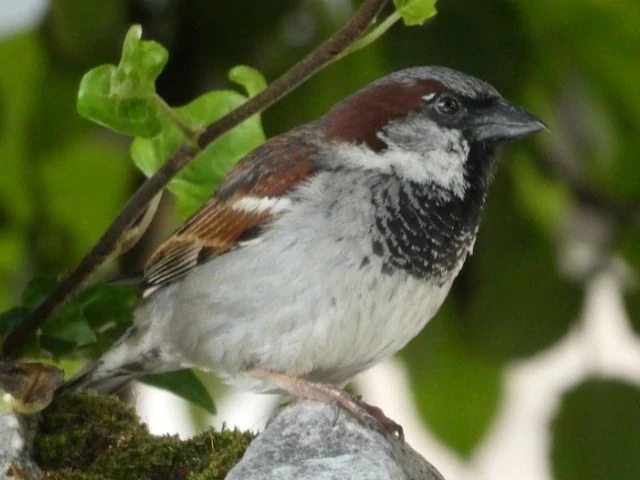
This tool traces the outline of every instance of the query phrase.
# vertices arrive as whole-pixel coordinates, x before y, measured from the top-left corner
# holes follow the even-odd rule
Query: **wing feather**
[[[195,267],[233,248],[239,247],[246,241],[255,241],[269,221],[286,211],[289,202],[283,200],[298,186],[317,172],[318,166],[313,160],[316,147],[308,141],[308,131],[302,127],[270,140],[248,155],[229,172],[212,197],[149,257],[144,270],[143,296],[148,296],[159,288],[180,279]]]

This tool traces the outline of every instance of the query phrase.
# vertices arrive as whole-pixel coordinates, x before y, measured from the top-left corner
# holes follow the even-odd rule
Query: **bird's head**
[[[387,76],[367,86],[346,99],[321,118],[318,124],[334,150],[338,166],[379,170],[417,183],[430,184],[445,194],[462,197],[470,185],[480,183],[485,186],[490,180],[496,147],[502,142],[519,138],[546,128],[540,120],[520,107],[507,101],[489,84],[473,77],[445,67],[430,66],[406,69]]]

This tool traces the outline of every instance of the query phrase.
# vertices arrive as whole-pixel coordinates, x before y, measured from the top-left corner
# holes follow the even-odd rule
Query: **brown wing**
[[[282,211],[282,202],[277,203],[318,169],[315,163],[311,160],[315,147],[306,141],[308,135],[304,129],[297,129],[270,140],[244,158],[225,177],[212,197],[169,238],[152,255],[145,266],[143,288],[143,296],[148,296],[159,288],[180,278],[193,268],[213,257],[258,237],[263,226]]]

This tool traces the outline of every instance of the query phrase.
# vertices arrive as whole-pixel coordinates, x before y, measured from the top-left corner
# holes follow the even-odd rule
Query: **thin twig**
[[[184,146],[135,192],[117,217],[99,240],[70,274],[59,283],[54,291],[13,331],[6,338],[2,346],[3,355],[8,357],[17,355],[31,334],[35,332],[45,320],[82,287],[88,279],[103,263],[117,244],[123,234],[155,195],[167,184],[174,175],[188,164],[195,156],[194,150]],[[320,46],[259,94],[225,116],[207,127],[198,140],[199,147],[204,148],[220,136],[251,116],[268,108],[331,62],[342,51],[363,33],[389,0],[365,0],[351,20]]]

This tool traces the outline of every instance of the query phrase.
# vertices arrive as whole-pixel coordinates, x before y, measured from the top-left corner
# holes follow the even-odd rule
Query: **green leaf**
[[[31,310],[37,307],[53,290],[58,282],[58,278],[51,276],[43,276],[39,277],[36,277],[27,283],[22,293],[21,302],[23,306]]]
[[[436,14],[435,0],[394,0],[395,7],[402,17],[406,26],[416,25],[420,25]]]
[[[114,343],[133,322],[133,312],[139,301],[138,290],[135,285],[98,284],[87,288],[68,304],[73,308],[79,308],[82,314],[73,321],[81,322],[83,326],[78,328],[89,328],[95,336],[92,340],[89,336],[83,339],[75,339],[74,341],[83,340],[82,343],[76,342],[80,346],[90,346],[82,351],[83,357],[95,358],[111,347]]]
[[[41,329],[42,335],[74,343],[79,346],[97,341],[95,335],[84,317],[82,306],[75,302],[71,302],[65,305],[47,320],[43,325]]]
[[[109,324],[113,323],[120,324],[131,324],[133,318],[132,313],[139,301],[139,292],[137,286],[105,284],[91,286],[77,297],[77,302],[83,306],[84,314],[92,328],[102,329]]]
[[[448,445],[465,455],[470,455],[491,424],[498,409],[502,391],[501,384],[501,364],[495,360],[482,357],[464,344],[454,330],[457,313],[450,301],[437,316],[401,353],[411,379],[412,391],[421,416],[437,436]]]
[[[17,327],[24,319],[28,315],[29,311],[26,307],[14,307],[4,312],[0,313],[0,336],[4,336],[11,331]]]
[[[41,347],[56,356],[66,355],[72,352],[81,346],[85,346],[96,342],[97,337],[84,317],[82,306],[77,302],[70,302],[64,306],[44,323],[41,328],[40,343]]]
[[[82,304],[84,318],[96,335],[98,340],[82,353],[85,357],[96,358],[113,345],[113,344],[133,322],[133,312],[139,301],[139,293],[136,286],[103,284],[90,287],[78,296],[77,301]]]
[[[166,113],[163,109],[164,105],[155,93],[155,81],[168,60],[168,52],[157,41],[140,41],[142,30],[138,24],[129,29],[124,42],[121,60],[118,66],[109,64],[99,66],[87,72],[81,81],[78,94],[77,109],[82,116],[121,133],[148,138],[158,134],[162,128],[162,119]]]
[[[231,166],[264,141],[264,133],[262,129],[259,115],[255,115],[211,143],[169,183],[169,190],[176,195],[181,213],[186,216],[196,210],[211,194],[221,179]],[[247,98],[238,92],[221,90],[207,93],[183,107],[175,108],[175,114],[190,128],[197,131],[223,116],[245,102]],[[151,176],[180,146],[184,140],[184,134],[175,124],[167,120],[161,134],[151,139],[137,138],[132,142],[131,155],[136,165],[147,176]],[[255,77],[252,86],[247,88],[253,89],[255,85]]]
[[[49,318],[41,327],[38,341],[41,348],[58,357],[75,353],[79,347],[85,347],[82,352],[84,357],[96,357],[109,348],[132,322],[133,312],[139,301],[137,287],[128,285],[98,284],[89,287],[73,298]],[[26,313],[36,307],[57,285],[54,277],[37,277],[28,283],[23,293],[22,299],[24,306],[5,312],[14,325],[20,314],[26,317]]]
[[[202,408],[212,415],[216,413],[215,405],[209,392],[201,381],[192,370],[181,370],[178,371],[146,376],[141,379],[145,383],[169,391],[194,404]]]
[[[267,87],[267,83],[263,75],[258,70],[248,66],[242,65],[238,65],[230,70],[228,75],[230,80],[244,87],[247,91],[249,97],[255,96]]]
[[[599,479],[634,480],[640,478],[640,456],[638,452],[640,433],[640,390],[635,386],[618,381],[590,380],[583,383],[563,397],[560,410],[552,425],[552,439],[551,458],[554,478],[558,480]]]

